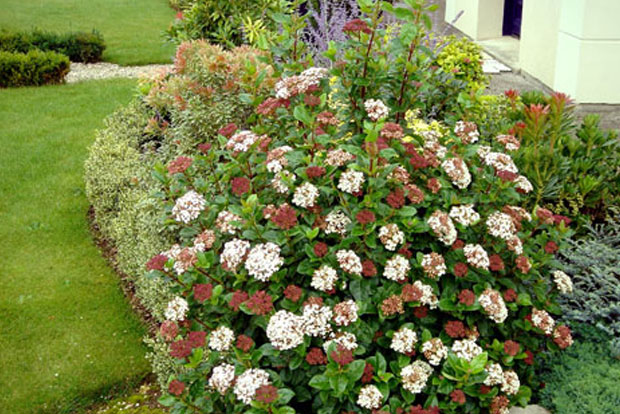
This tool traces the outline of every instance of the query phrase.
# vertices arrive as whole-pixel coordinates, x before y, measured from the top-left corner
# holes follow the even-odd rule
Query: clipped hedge
[[[60,34],[38,30],[30,32],[14,32],[4,31],[0,32],[0,50],[4,51],[25,53],[36,49],[46,51],[53,51],[67,56],[71,61],[89,63],[101,61],[102,55],[106,46],[102,35],[94,30],[90,33],[84,32],[73,32]]]
[[[45,52],[37,50],[32,50],[26,53],[16,53],[0,51],[0,87],[34,86],[48,84],[56,84],[64,82],[64,79],[70,68],[70,64],[69,60],[66,56],[53,52]]]

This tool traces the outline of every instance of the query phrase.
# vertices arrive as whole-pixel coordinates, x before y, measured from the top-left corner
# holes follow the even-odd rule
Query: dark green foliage
[[[541,404],[552,410],[553,414],[602,414],[618,412],[620,404],[620,388],[617,383],[620,376],[620,360],[610,357],[606,344],[610,338],[605,333],[587,325],[579,325],[575,332],[580,338],[564,352],[556,355],[548,363],[548,372],[544,373],[541,378],[546,387],[541,391]]]
[[[66,74],[69,72],[70,64],[69,60],[66,56],[53,52],[45,52],[37,50],[33,50],[26,53],[0,52],[0,87],[32,86],[62,83]]]
[[[0,50],[11,52],[16,52],[25,53],[37,49],[45,51],[53,51],[67,56],[71,61],[89,63],[100,61],[104,50],[106,46],[102,35],[94,30],[90,33],[84,32],[73,32],[60,34],[38,30],[30,32],[13,32],[4,31],[0,32]]]
[[[592,234],[586,239],[572,243],[570,248],[561,253],[566,265],[566,271],[573,277],[574,291],[571,295],[563,296],[561,300],[564,320],[581,322],[596,326],[603,330],[611,336],[611,347],[610,351],[613,356],[620,356],[620,264],[618,260],[620,256],[620,224],[611,222],[607,225],[592,229]]]

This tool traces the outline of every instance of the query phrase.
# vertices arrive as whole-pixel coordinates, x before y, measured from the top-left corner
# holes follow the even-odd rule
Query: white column
[[[474,40],[481,40],[502,37],[504,0],[446,0],[446,6],[445,21],[449,23],[453,21],[460,11],[464,11],[462,15],[457,21],[454,26]]]
[[[561,4],[555,70],[554,89],[569,94],[581,103],[607,103],[620,104],[620,1],[614,0],[561,0]]]

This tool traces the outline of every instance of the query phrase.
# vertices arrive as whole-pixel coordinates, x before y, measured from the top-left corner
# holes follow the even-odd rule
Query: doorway
[[[511,36],[520,37],[521,29],[522,16],[523,0],[505,0],[504,6],[503,31],[503,36]]]

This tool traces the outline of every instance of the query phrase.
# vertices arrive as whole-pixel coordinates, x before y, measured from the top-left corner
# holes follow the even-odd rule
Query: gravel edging
[[[81,63],[71,62],[70,70],[65,79],[66,83],[75,83],[88,80],[93,80],[115,78],[136,78],[153,75],[159,72],[166,72],[172,70],[173,64],[155,64],[140,66],[122,66],[115,64],[103,62],[95,63]]]

